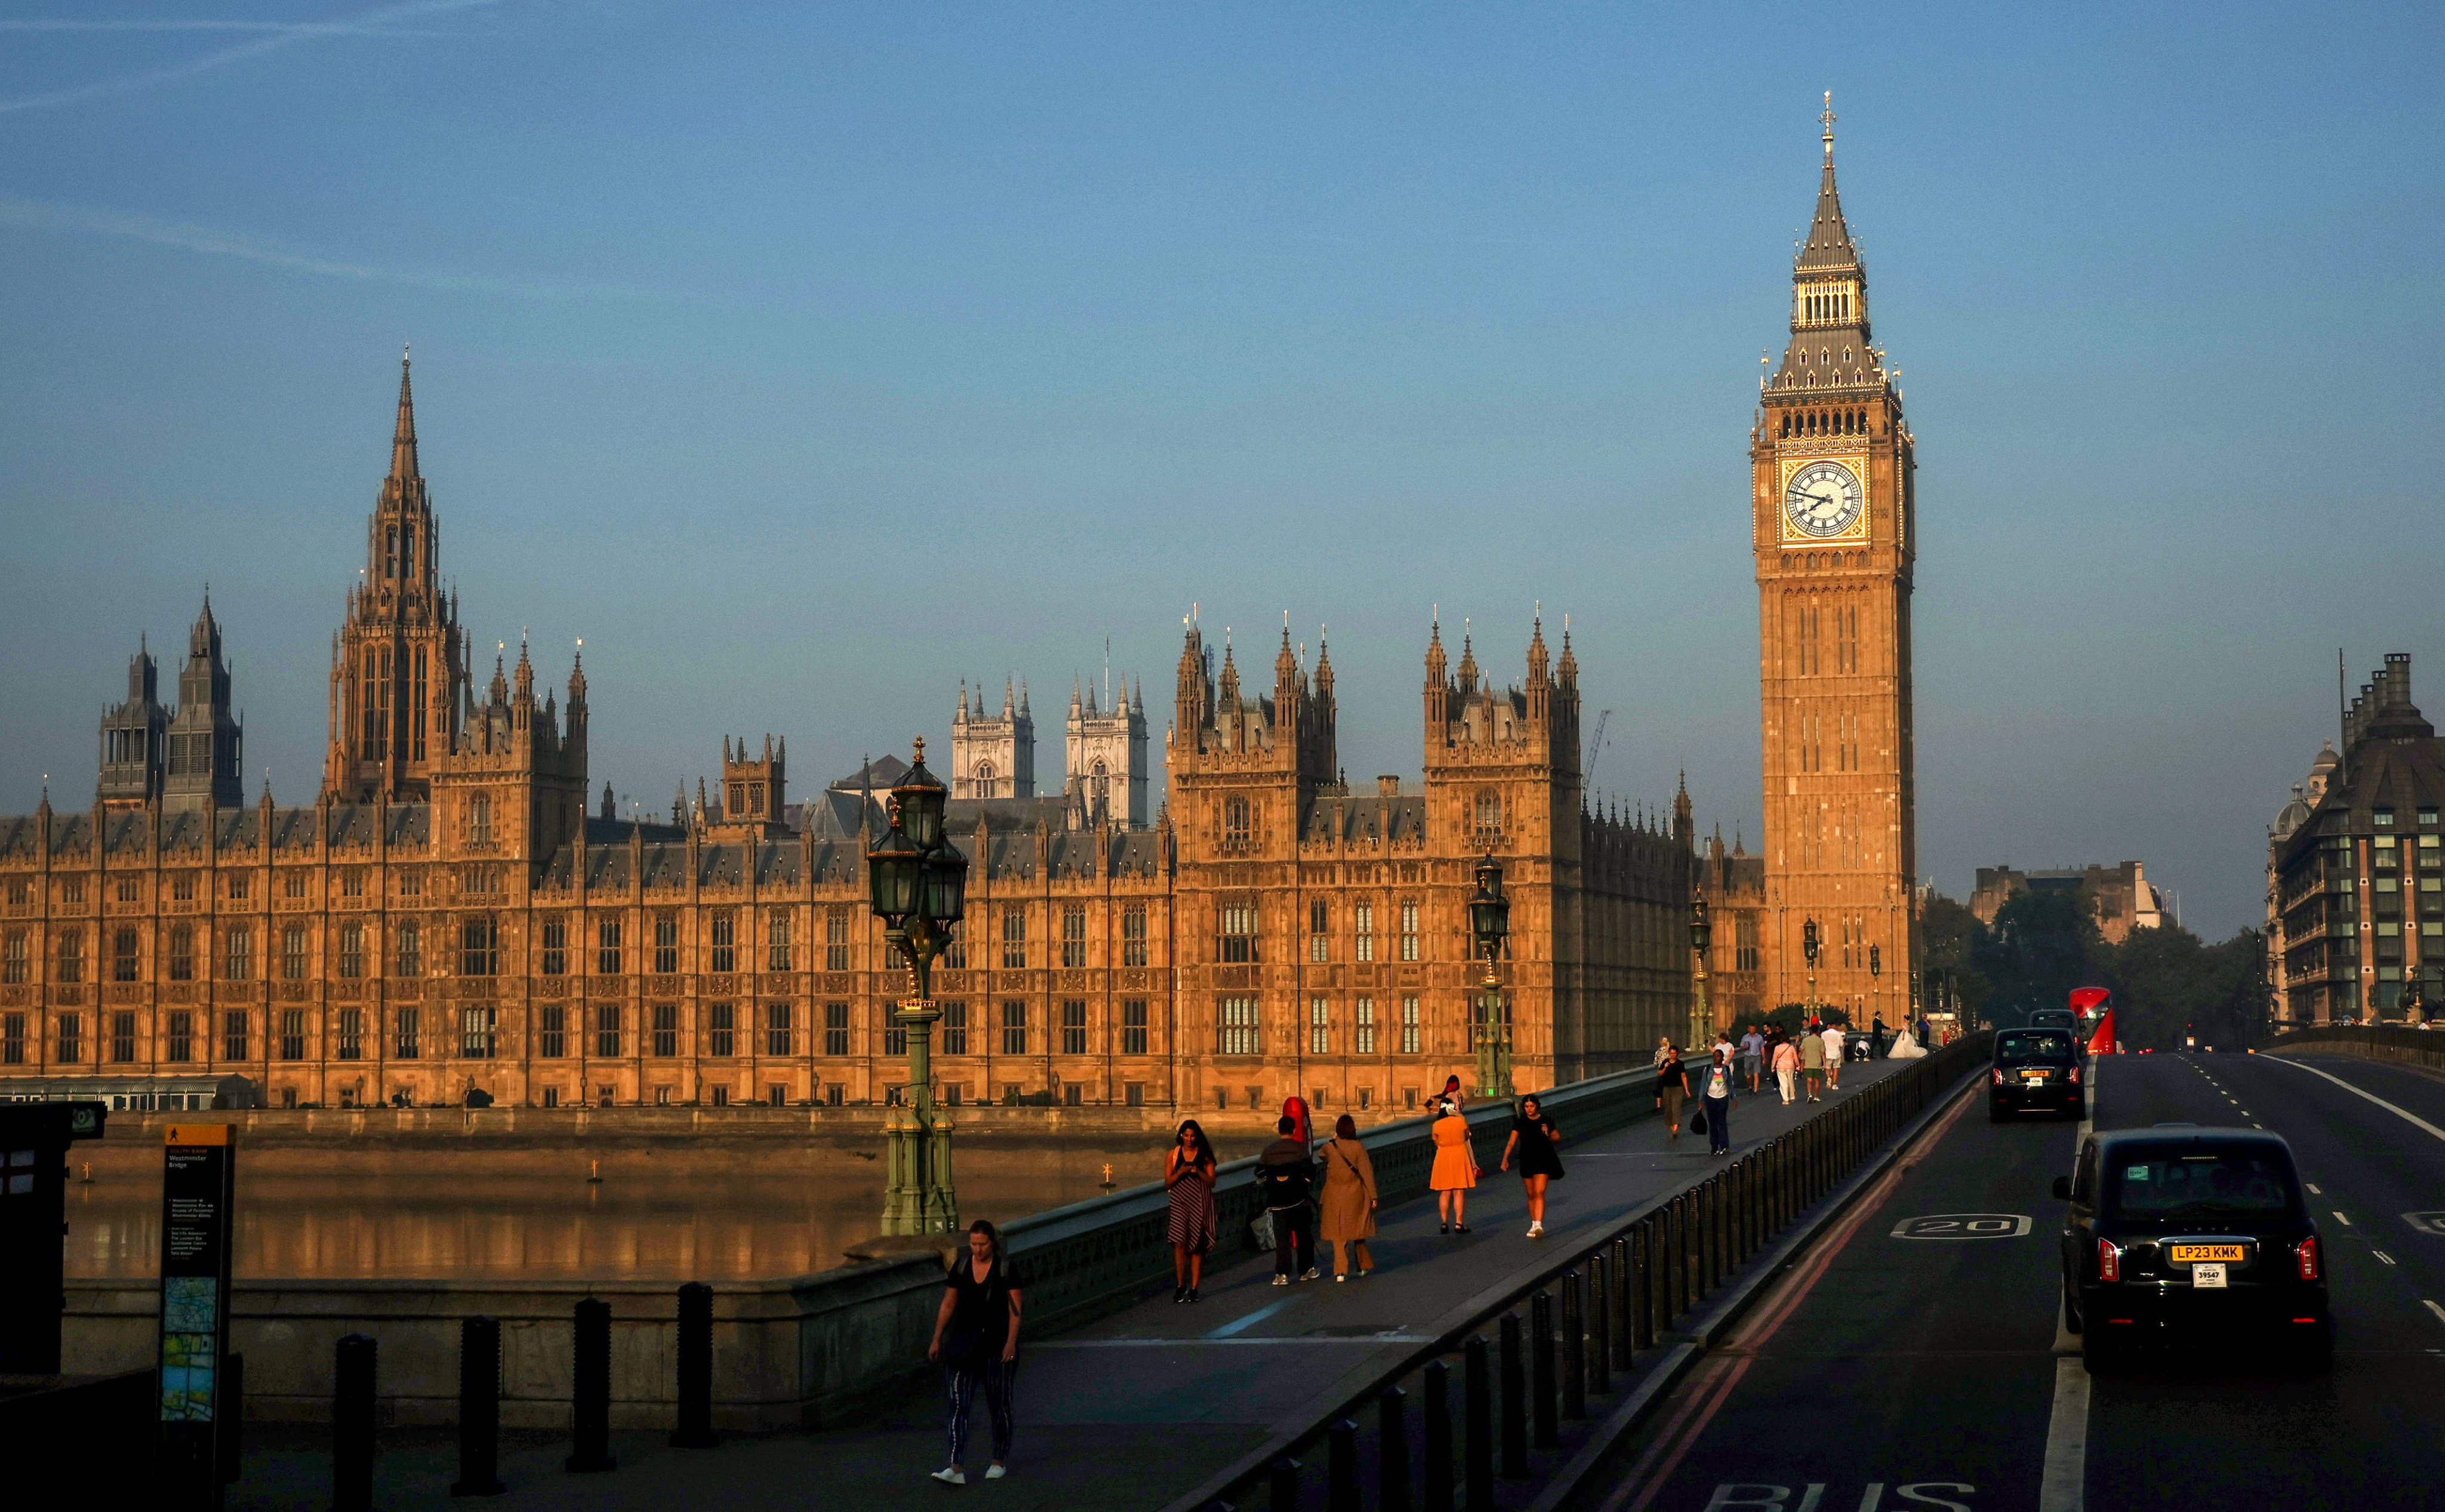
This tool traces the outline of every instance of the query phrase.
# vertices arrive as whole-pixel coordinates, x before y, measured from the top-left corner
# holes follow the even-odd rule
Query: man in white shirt
[[[1739,1042],[1743,1068],[1746,1075],[1751,1092],[1756,1094],[1760,1090],[1761,1062],[1764,1050],[1764,1038],[1753,1023]]]
[[[1840,1026],[1829,1022],[1824,1027],[1822,1035],[1829,1092],[1838,1092],[1839,1073],[1846,1055],[1846,1037]]]

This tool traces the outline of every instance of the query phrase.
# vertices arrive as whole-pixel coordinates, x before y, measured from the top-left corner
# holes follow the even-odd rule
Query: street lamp
[[[1871,943],[1868,954],[1868,960],[1872,980],[1872,1022],[1880,1023],[1881,1017],[1879,979],[1881,974],[1880,948],[1878,944]]]
[[[867,853],[871,909],[885,923],[887,943],[908,962],[911,996],[900,1002],[893,1021],[905,1032],[909,1068],[905,1098],[887,1111],[887,1182],[882,1233],[887,1236],[956,1233],[959,1221],[951,1161],[951,1123],[935,1105],[930,1076],[930,1036],[941,1011],[930,996],[931,965],[948,944],[951,929],[963,916],[967,860],[944,836],[943,816],[947,790],[924,768],[922,737],[915,741],[915,762],[890,794],[890,828]]]
[[[1711,930],[1707,901],[1703,894],[1692,893],[1689,934],[1694,958],[1692,1012],[1689,1044],[1694,1051],[1708,1043],[1708,1035],[1713,1027],[1708,998],[1708,966]]]
[[[1488,853],[1483,857],[1474,869],[1476,889],[1467,905],[1476,955],[1484,961],[1484,993],[1477,1024],[1478,1095],[1482,1097],[1508,1097],[1512,1095],[1510,1015],[1500,989],[1497,961],[1507,952],[1507,920],[1510,905],[1502,892],[1502,868]]]
[[[1813,1023],[1817,1018],[1815,972],[1820,951],[1818,925],[1812,918],[1803,922],[1802,947],[1807,968],[1807,1020]]]

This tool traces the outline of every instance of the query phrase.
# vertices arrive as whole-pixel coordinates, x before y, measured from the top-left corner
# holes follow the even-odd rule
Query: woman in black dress
[[[1164,1174],[1168,1197],[1167,1236],[1175,1256],[1175,1303],[1199,1301],[1203,1263],[1217,1237],[1218,1214],[1213,1193],[1218,1163],[1199,1123],[1192,1118],[1181,1124],[1173,1148],[1167,1152]]]
[[[1532,1094],[1521,1099],[1500,1167],[1507,1170],[1516,1156],[1521,1168],[1531,1223],[1526,1237],[1544,1238],[1543,1220],[1547,1184],[1565,1174],[1558,1151],[1559,1133],[1555,1124],[1544,1115],[1539,1098]]]

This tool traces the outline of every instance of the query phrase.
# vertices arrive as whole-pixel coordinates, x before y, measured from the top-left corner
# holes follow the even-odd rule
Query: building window
[[[1142,906],[1132,905],[1124,910],[1122,922],[1123,948],[1123,966],[1129,968],[1144,968],[1148,962],[1147,925],[1147,910]]]
[[[615,976],[622,971],[622,921],[616,917],[604,917],[597,920],[597,975]]]
[[[494,1058],[495,1052],[495,1010],[488,1005],[463,1007],[461,1011],[461,1055],[466,1058],[485,1059]]]
[[[498,942],[496,922],[491,915],[474,915],[462,920],[460,975],[471,979],[496,976],[498,965]]]
[[[1483,791],[1476,794],[1474,807],[1475,833],[1481,841],[1499,837],[1502,830],[1502,796],[1493,791]]]
[[[1004,969],[1024,969],[1027,963],[1026,934],[1026,917],[1022,907],[1010,907],[1001,913],[1001,961]]]
[[[679,924],[676,916],[666,914],[656,917],[654,924],[653,972],[658,975],[676,975],[679,970]]]
[[[195,936],[193,926],[181,924],[171,929],[168,966],[169,980],[179,982],[192,981],[195,977]]]
[[[621,1008],[615,1004],[603,1003],[595,1006],[594,1017],[595,1055],[599,1058],[618,1058],[621,1055]]]
[[[179,902],[193,902],[196,896],[196,880],[194,872],[180,872],[174,876],[171,883],[173,900]]]
[[[1400,960],[1404,961],[1416,961],[1420,960],[1419,905],[1413,900],[1405,900],[1399,905],[1401,932],[1400,948]]]
[[[942,963],[946,970],[964,970],[967,966],[964,929],[957,924],[950,926]]]
[[[249,1013],[241,1010],[232,1010],[224,1013],[222,1018],[222,1059],[231,1062],[244,1062],[249,1058],[250,1041]]]
[[[842,1057],[850,1055],[850,1008],[848,1002],[834,1001],[824,1004],[824,1055],[830,1057]]]
[[[1745,913],[1735,916],[1735,948],[1734,970],[1744,972],[1753,972],[1761,969],[1761,948],[1758,918],[1753,914]]]
[[[116,898],[118,902],[133,904],[139,901],[140,893],[140,884],[134,878],[124,878],[116,882]]]
[[[736,916],[731,910],[715,910],[711,922],[712,947],[711,954],[711,969],[715,974],[727,975],[736,971]]]
[[[280,1058],[289,1062],[306,1059],[306,1013],[299,1009],[288,1009],[280,1014],[279,1047]]]
[[[4,940],[0,940],[0,983],[15,985],[25,983],[29,980],[30,966],[28,937],[25,930],[9,930]]]
[[[2392,828],[2395,822],[2395,812],[2391,806],[2377,806],[2372,812],[2372,824],[2379,828]]]
[[[942,1053],[945,1055],[963,1055],[968,1054],[968,1004],[963,1000],[946,1001],[943,1006],[942,1036]]]
[[[1250,900],[1224,902],[1221,907],[1221,960],[1227,963],[1255,962],[1258,959],[1258,914],[1255,903]]]
[[[461,877],[460,891],[467,894],[493,895],[502,891],[502,871],[496,867],[478,866],[466,868]]]
[[[364,975],[365,959],[364,946],[364,926],[353,922],[344,925],[340,932],[338,961],[339,975],[344,979],[359,979]]]
[[[1329,1055],[1331,1046],[1329,1001],[1322,997],[1311,999],[1309,1020],[1309,1055],[1319,1056]]]
[[[1376,1030],[1374,1005],[1371,997],[1356,999],[1353,1029],[1353,1053],[1360,1055],[1372,1055],[1376,1049]]]
[[[247,872],[232,872],[227,878],[227,896],[232,901],[247,901],[251,892],[251,877]]]
[[[1061,924],[1061,965],[1066,969],[1081,969],[1087,965],[1087,911],[1083,905],[1070,905],[1063,907]]]
[[[767,971],[774,973],[787,973],[793,971],[792,919],[787,908],[775,908],[767,916],[768,958]]]
[[[1252,1055],[1260,1054],[1257,999],[1243,998],[1223,998],[1220,1002],[1218,1053],[1232,1055]]]
[[[792,1005],[787,1002],[767,1003],[765,1010],[765,1055],[777,1057],[788,1056],[792,1052]]]
[[[194,1015],[191,1011],[176,1010],[166,1015],[165,1061],[184,1064],[194,1059]]]
[[[308,930],[303,924],[289,924],[283,929],[281,973],[283,980],[303,981],[308,974]]]
[[[83,949],[84,940],[81,928],[69,928],[58,937],[56,980],[64,984],[82,983],[84,954]]]
[[[111,1060],[116,1063],[131,1063],[137,1059],[137,1015],[132,1012],[116,1012],[111,1015]]]
[[[888,1057],[905,1056],[907,1051],[907,1029],[899,1019],[894,1005],[887,1001],[879,1005],[883,1030],[884,1055]]]
[[[419,868],[409,868],[401,873],[400,881],[400,889],[402,897],[420,897],[423,893],[423,873]]]
[[[58,1058],[62,1063],[74,1064],[82,1059],[81,1014],[65,1013],[58,1016],[57,1028]]]
[[[2372,838],[2372,862],[2374,869],[2390,870],[2397,868],[2398,857],[2396,835],[2382,834]]]
[[[826,956],[826,970],[831,972],[844,972],[850,969],[850,924],[849,911],[847,907],[834,906],[828,909],[825,922]]]
[[[1407,996],[1402,999],[1400,1028],[1400,1051],[1406,1055],[1421,1054],[1420,999],[1414,996]]]
[[[251,929],[241,925],[229,928],[224,936],[224,976],[227,980],[241,981],[252,978],[252,943]]]
[[[707,1004],[707,1036],[709,1055],[718,1058],[730,1058],[736,1055],[735,1005],[725,1002]]]
[[[565,1004],[548,1003],[539,1008],[537,1042],[539,1057],[550,1059],[563,1058],[567,1054],[567,1010]]]
[[[469,809],[469,842],[476,847],[487,847],[493,843],[492,804],[489,796],[478,794],[471,799]]]
[[[140,978],[140,938],[138,929],[123,927],[114,931],[112,979],[116,982],[134,982]]]
[[[78,876],[65,878],[61,885],[61,896],[63,904],[75,905],[82,905],[84,897],[84,879]]]
[[[363,1058],[363,1029],[364,1014],[362,1009],[348,1007],[338,1010],[335,1055],[335,1059],[354,1061]]]
[[[1023,1000],[1004,1000],[1001,1005],[1001,1054],[1021,1056],[1027,1053],[1027,1006]]]
[[[1235,796],[1228,799],[1224,806],[1224,826],[1223,842],[1226,848],[1242,849],[1248,845],[1250,833],[1250,806],[1246,798]]]
[[[1123,1003],[1122,1054],[1142,1055],[1148,1054],[1148,1006],[1145,999],[1127,999]]]
[[[362,868],[350,868],[342,872],[342,894],[344,898],[362,898],[364,894],[364,880]]]
[[[400,925],[398,936],[398,972],[403,978],[417,978],[422,975],[420,924],[409,921]]]
[[[659,1003],[652,1006],[651,1030],[651,1054],[658,1058],[669,1058],[678,1055],[679,1007],[673,1003]]]
[[[0,1015],[0,1063],[14,1065],[26,1063],[26,1017],[21,1011]]]
[[[1331,909],[1329,903],[1323,900],[1311,901],[1309,915],[1310,936],[1310,960],[1314,962],[1327,962],[1331,960],[1330,943]]]
[[[541,937],[541,972],[547,976],[565,976],[567,969],[567,922],[561,916],[551,916],[542,921]]]
[[[7,884],[7,902],[11,906],[27,906],[30,901],[30,883],[25,878],[10,878]]]
[[[1088,1004],[1083,1000],[1064,1000],[1061,1005],[1062,1054],[1079,1056],[1088,1053]]]
[[[304,871],[292,869],[283,874],[283,894],[288,899],[304,899],[308,894],[308,877]]]

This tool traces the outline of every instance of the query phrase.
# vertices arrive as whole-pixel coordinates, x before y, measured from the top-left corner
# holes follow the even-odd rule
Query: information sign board
[[[215,1451],[215,1425],[223,1400],[233,1230],[233,1140],[229,1124],[173,1124],[166,1129],[161,1239],[159,1415],[163,1480],[174,1505],[219,1506],[220,1486]]]

